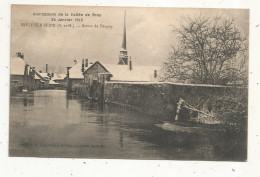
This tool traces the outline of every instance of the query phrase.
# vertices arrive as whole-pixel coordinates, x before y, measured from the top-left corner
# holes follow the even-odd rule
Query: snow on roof
[[[56,81],[50,80],[49,83],[49,85],[59,85],[59,83],[54,82]]]
[[[127,82],[123,81],[120,82],[116,81],[106,81],[106,83],[111,84],[119,83],[122,84],[138,84],[140,85],[145,84],[143,85],[152,84],[167,84],[179,86],[183,86],[198,87],[206,87],[223,88],[235,88],[233,87],[240,89],[246,89],[246,87],[229,86],[216,85],[202,84],[190,84],[182,83],[166,82],[161,82],[163,81],[155,82],[137,82],[125,81]]]
[[[71,69],[69,71],[69,78],[74,79],[84,79],[84,77],[82,73],[82,63],[78,62],[77,63],[73,65]],[[84,71],[89,68],[92,64],[89,64],[88,67],[84,67]]]
[[[36,74],[35,73],[35,78],[36,80],[40,80],[40,77]]]
[[[166,82],[162,82],[158,81],[160,82],[156,81],[148,82],[147,81],[141,82],[125,81],[106,81],[106,83],[111,84],[133,84],[144,85],[159,84],[157,85],[162,84],[168,84]]]
[[[40,74],[40,72],[39,74],[36,70],[35,75],[35,79],[38,80],[45,82],[44,76],[43,78]]]
[[[26,63],[22,58],[16,57],[12,57],[10,61],[10,74],[13,75],[24,75],[24,71]]]
[[[54,77],[52,77],[52,80],[55,80],[53,81],[58,80],[64,80],[66,76],[66,74],[64,74],[54,73]]]
[[[105,64],[101,64],[112,74],[111,81],[137,81],[142,82],[157,81],[159,77],[159,75],[160,67],[152,66],[133,66],[131,71],[129,68],[129,65],[117,65]],[[155,69],[157,72],[157,78],[154,78],[154,73]]]
[[[227,88],[231,88],[235,87],[238,88],[242,88],[242,89],[247,87],[242,87],[232,86],[218,85],[203,84],[194,84],[180,83],[166,82],[165,83],[173,85],[186,86],[202,87],[212,87]]]
[[[49,78],[49,77],[48,73],[38,73],[41,77],[45,78]]]

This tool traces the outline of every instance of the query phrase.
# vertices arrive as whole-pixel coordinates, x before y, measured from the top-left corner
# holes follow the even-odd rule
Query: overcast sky
[[[132,57],[133,65],[147,65],[160,66],[167,56],[170,51],[171,45],[175,43],[175,38],[171,31],[172,25],[178,27],[183,18],[188,16],[192,17],[201,15],[207,17],[223,16],[225,18],[236,18],[236,24],[247,36],[249,32],[249,10],[221,9],[191,9],[169,8],[141,8],[107,7],[65,6],[12,6],[11,41],[11,56],[14,56],[17,51],[23,52],[27,61],[31,66],[35,66],[37,70],[45,68],[47,62],[50,66],[50,70],[61,68],[72,65],[74,60],[81,62],[82,58],[87,58],[91,61],[98,61],[111,64],[117,64],[122,41],[124,12],[126,9],[126,21],[127,45],[128,55]],[[58,15],[59,12],[64,13],[88,13],[92,16],[92,13],[101,14],[101,17],[83,17],[84,22],[67,22],[62,24],[74,23],[75,26],[85,24],[91,25],[100,24],[112,26],[112,29],[98,28],[57,28],[21,27],[21,22],[26,22],[30,23],[37,22],[43,23],[47,22],[51,24],[50,17],[36,17],[32,15],[35,12],[54,12]],[[60,18],[56,15],[56,19]]]

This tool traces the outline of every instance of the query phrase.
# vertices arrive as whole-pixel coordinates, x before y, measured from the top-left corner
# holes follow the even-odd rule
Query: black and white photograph
[[[172,160],[197,161],[227,161],[246,162],[248,158],[248,105],[249,61],[249,9],[215,8],[132,7],[69,6],[59,5],[11,5],[10,78],[9,139],[9,157],[73,158],[96,159]]]

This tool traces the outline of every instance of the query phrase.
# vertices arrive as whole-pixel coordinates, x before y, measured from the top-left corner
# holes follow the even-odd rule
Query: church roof
[[[111,81],[131,81],[144,82],[157,81],[159,77],[160,67],[152,66],[133,66],[132,70],[129,69],[129,65],[119,65],[103,64],[104,67],[112,74]],[[157,72],[157,78],[154,78],[154,73],[155,69]]]

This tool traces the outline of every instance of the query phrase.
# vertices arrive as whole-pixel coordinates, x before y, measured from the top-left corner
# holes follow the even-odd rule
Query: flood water
[[[49,157],[91,158],[136,159],[161,159],[184,160],[223,160],[242,161],[246,160],[246,138],[236,135],[227,135],[226,133],[218,131],[186,131],[188,127],[185,127],[184,131],[178,131],[163,129],[164,125],[171,124],[171,122],[165,122],[159,117],[155,117],[151,116],[125,108],[113,105],[107,105],[101,106],[99,103],[88,100],[66,95],[66,91],[62,90],[42,90],[24,94],[19,94],[10,98],[9,150],[9,156]]]

